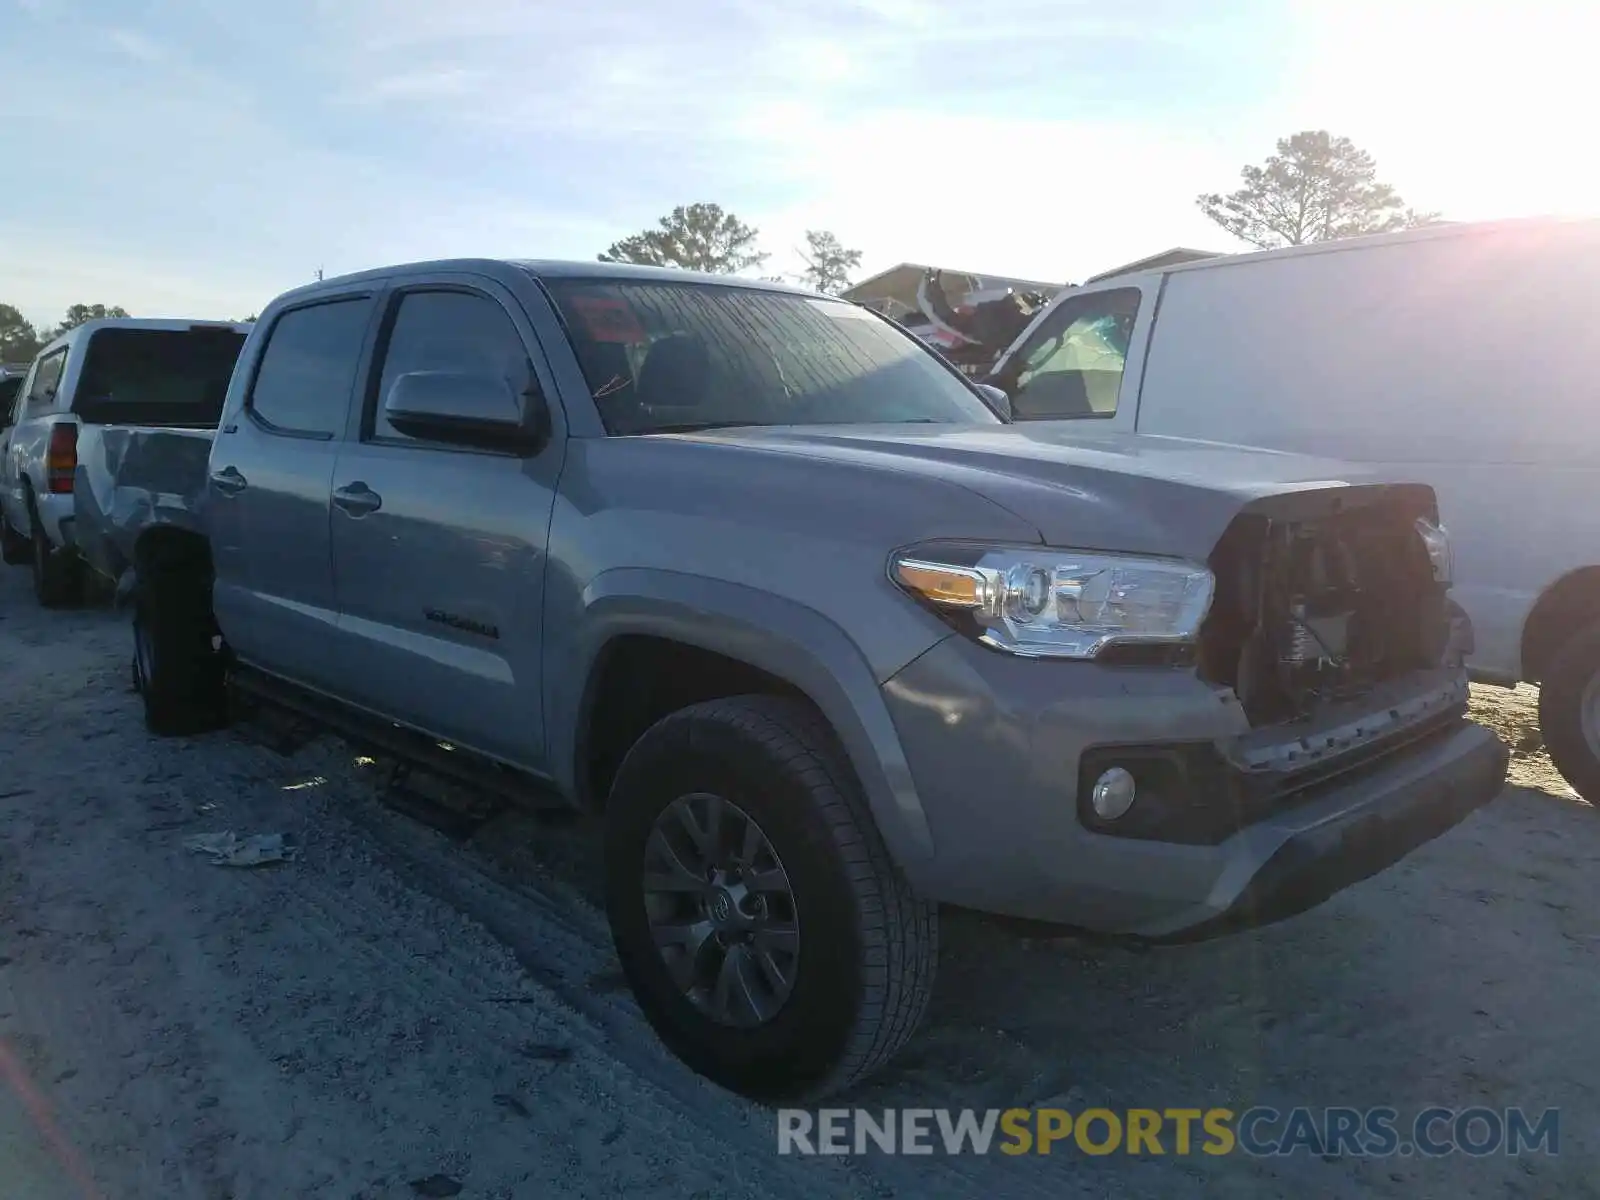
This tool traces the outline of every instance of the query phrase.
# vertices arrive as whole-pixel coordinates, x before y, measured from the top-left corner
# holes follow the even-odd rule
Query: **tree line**
[[[714,203],[701,202],[675,207],[671,213],[658,219],[657,226],[620,239],[598,255],[598,260],[730,274],[762,266],[770,255],[758,248],[759,231]],[[851,273],[858,269],[863,252],[845,247],[833,232],[811,229],[805,233],[806,248],[797,251],[806,268],[792,279],[821,293],[836,294],[849,287]],[[765,276],[769,281],[784,281],[782,276]]]
[[[1345,137],[1337,137],[1324,130],[1303,131],[1277,141],[1276,152],[1259,165],[1246,165],[1241,172],[1241,187],[1230,193],[1205,193],[1196,198],[1202,213],[1234,237],[1263,249],[1399,230],[1440,223],[1440,213],[1411,209],[1392,186],[1378,181],[1375,159]]]
[[[130,314],[123,307],[100,304],[74,304],[68,308],[62,322],[54,326],[36,326],[29,322],[15,306],[0,303],[0,363],[25,363],[30,361],[43,347],[56,337],[91,320],[106,318],[127,318]]]
[[[1347,138],[1313,129],[1282,138],[1265,162],[1241,169],[1241,186],[1229,193],[1204,193],[1195,200],[1205,216],[1234,237],[1262,249],[1437,224],[1441,215],[1410,208],[1391,185],[1378,181],[1375,159]],[[732,274],[761,267],[770,256],[759,247],[759,231],[713,202],[679,205],[650,228],[620,239],[598,255],[599,260]],[[73,304],[59,326],[34,327],[15,306],[0,303],[0,362],[27,362],[54,337],[92,319],[129,316],[121,306]],[[805,268],[790,279],[821,293],[836,295],[848,288],[863,252],[845,246],[830,230],[807,230],[797,252]]]
[[[1246,165],[1241,172],[1241,186],[1230,193],[1203,193],[1196,201],[1204,215],[1235,238],[1264,249],[1436,224],[1441,215],[1408,207],[1394,187],[1378,180],[1376,161],[1347,138],[1312,129],[1277,140],[1275,152],[1259,165]],[[678,206],[651,228],[618,240],[598,256],[600,260],[732,274],[761,266],[769,256],[758,248],[759,231],[712,202]],[[805,232],[806,248],[798,252],[806,268],[792,279],[823,293],[836,294],[848,288],[862,252],[845,248],[830,231],[814,230]]]

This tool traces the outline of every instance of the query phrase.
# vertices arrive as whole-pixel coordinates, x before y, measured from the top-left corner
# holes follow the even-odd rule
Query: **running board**
[[[445,744],[248,667],[236,666],[229,674],[229,686],[241,698],[286,711],[320,728],[333,732],[355,748],[401,761],[407,768],[425,772],[489,795],[503,803],[534,811],[567,810],[571,808],[549,784],[530,774],[464,750],[445,748]],[[292,735],[283,744],[293,744]]]

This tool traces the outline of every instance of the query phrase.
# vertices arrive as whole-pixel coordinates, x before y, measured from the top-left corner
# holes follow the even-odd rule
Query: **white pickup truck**
[[[1477,679],[1502,684],[1540,682],[1542,735],[1559,769],[1583,797],[1600,802],[1600,409],[1600,351],[1593,337],[1594,301],[1600,294],[1600,220],[1528,220],[1454,225],[1218,258],[1111,278],[1059,294],[999,360],[988,381],[1008,391],[1016,420],[1070,421],[1085,432],[1170,436],[1303,453],[1359,464],[1381,478],[1431,484],[1454,548],[1454,597],[1469,613],[1477,641],[1468,663]]]
[[[90,321],[60,335],[40,351],[13,401],[0,415],[0,550],[7,564],[32,566],[35,595],[41,604],[51,608],[73,601],[81,592],[82,565],[74,535],[74,486],[79,458],[106,429],[125,425],[212,429],[216,425],[234,365],[251,325],[214,322],[118,318]]]

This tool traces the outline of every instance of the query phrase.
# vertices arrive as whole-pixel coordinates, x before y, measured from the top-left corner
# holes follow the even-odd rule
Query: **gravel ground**
[[[1600,1196],[1596,947],[1600,947],[1600,826],[1538,750],[1530,691],[1479,693],[1474,709],[1515,746],[1514,786],[1494,805],[1392,870],[1291,923],[1213,943],[1141,953],[1073,940],[1032,940],[968,915],[951,915],[932,1017],[893,1069],[844,1102],[880,1107],[1161,1107],[1511,1105],[1562,1108],[1559,1158],[1088,1157],[1061,1146],[1051,1157],[800,1158],[775,1153],[774,1117],[692,1076],[658,1046],[622,985],[595,899],[593,833],[581,824],[504,816],[462,844],[396,814],[377,800],[374,769],[328,738],[284,756],[236,731],[180,742],[148,738],[129,687],[125,622],[106,610],[41,613],[14,570],[0,583],[0,1198],[537,1197],[1321,1196]],[[219,868],[183,848],[186,836],[223,830],[288,833],[301,851],[293,863],[254,870]]]

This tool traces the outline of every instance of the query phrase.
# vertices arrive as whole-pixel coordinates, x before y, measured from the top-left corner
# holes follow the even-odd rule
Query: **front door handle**
[[[248,485],[246,478],[233,466],[229,465],[211,473],[210,479],[214,487],[219,491],[227,495],[235,495],[244,490]]]
[[[333,503],[352,517],[359,517],[376,510],[381,507],[381,496],[372,490],[363,482],[357,481],[335,490],[333,494]]]

